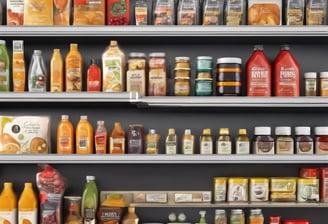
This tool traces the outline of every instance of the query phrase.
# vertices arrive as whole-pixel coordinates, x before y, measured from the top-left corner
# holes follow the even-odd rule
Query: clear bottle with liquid
[[[28,77],[28,88],[29,92],[46,92],[47,90],[47,71],[45,63],[42,55],[42,51],[40,50],[34,50],[30,64],[29,68]]]
[[[150,129],[149,132],[146,137],[146,154],[158,154],[159,152],[159,143],[160,135],[156,133],[156,130],[154,129]]]
[[[109,151],[110,154],[124,154],[125,152],[125,133],[122,127],[120,122],[115,122],[114,125],[114,127],[111,132],[109,136],[110,136]]]
[[[95,140],[94,138],[95,144],[95,150],[96,154],[106,154],[107,148],[107,134],[108,136],[107,130],[105,126],[105,124],[103,120],[99,120],[98,122],[97,120],[97,127],[95,133]]]
[[[132,206],[128,207],[128,213],[124,216],[122,220],[122,224],[137,224],[139,223],[139,219],[135,212],[135,207],[130,207]]]
[[[61,54],[60,49],[54,49],[50,64],[50,91],[53,92],[63,92],[64,90],[64,64],[63,59]]]
[[[184,135],[182,137],[182,153],[185,154],[194,154],[195,152],[195,139],[193,134],[191,134],[191,130],[189,129],[185,129]]]
[[[64,197],[67,201],[68,206],[65,218],[64,219],[64,224],[82,224],[82,218],[80,213],[80,209],[81,197],[79,196],[66,196]]]
[[[216,149],[216,153],[219,154],[231,154],[232,152],[232,146],[231,141],[229,128],[220,128],[219,131],[219,135],[217,139]]]
[[[203,128],[202,135],[200,137],[200,154],[213,154],[213,139],[211,135],[211,129],[207,128],[205,128],[204,130]]]
[[[81,210],[81,214],[83,218],[83,223],[86,224],[95,224],[96,222],[96,218],[98,207],[98,190],[97,185],[95,180],[96,180],[95,176],[86,176],[86,183],[84,187],[83,196],[82,194]]]
[[[167,138],[166,136],[165,147],[166,154],[177,154],[177,136],[175,132],[175,129],[173,128],[169,128]]]

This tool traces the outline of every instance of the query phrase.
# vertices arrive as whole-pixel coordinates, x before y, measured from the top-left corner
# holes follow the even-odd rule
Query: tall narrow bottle
[[[193,133],[192,135],[190,129],[185,129],[184,135],[182,137],[182,153],[185,154],[194,154],[195,152],[195,141]]]
[[[128,213],[124,216],[122,220],[122,224],[137,224],[139,223],[139,219],[135,212],[135,207],[129,207],[128,209]]]
[[[95,134],[95,150],[96,154],[105,154],[107,150],[107,130],[106,128],[103,120],[99,120],[98,122],[97,120],[97,128]]]
[[[63,115],[61,116],[61,120],[58,124],[57,129],[57,153],[60,154],[73,154],[74,152],[74,128],[72,124],[69,119],[69,116],[67,115]]]
[[[60,52],[60,49],[54,49],[50,64],[50,91],[53,92],[60,92],[64,91],[64,65],[62,56]]]
[[[125,152],[125,133],[119,121],[114,123],[114,127],[112,130],[110,134],[110,145],[109,150],[110,154],[124,154]]]
[[[154,129],[150,129],[148,134],[146,136],[146,154],[158,154],[159,152],[159,143],[160,135],[156,133],[156,130]]]
[[[25,61],[24,56],[24,41],[22,40],[13,40],[13,51],[12,70],[13,90],[15,92],[21,92],[25,91],[26,77]]]
[[[10,65],[9,56],[6,45],[6,41],[4,40],[0,40],[0,91],[8,91],[10,90],[9,85],[10,82],[9,77]]]
[[[125,69],[126,59],[125,54],[121,50],[118,45],[118,41],[112,40],[109,46],[103,54],[102,57],[103,82],[103,88],[102,88],[104,92],[120,92],[124,91],[125,83]]]
[[[24,223],[33,224],[37,224],[38,222],[38,199],[36,195],[31,182],[26,182],[24,185],[24,189],[20,196],[18,203],[18,223],[21,224],[26,224]]]
[[[200,154],[213,154],[213,139],[211,135],[211,129],[207,128],[205,129],[203,129],[202,134],[200,137]]]
[[[0,219],[7,220],[3,222],[5,223],[17,224],[17,198],[15,193],[13,189],[13,183],[11,182],[4,182],[3,189],[0,195]]]
[[[76,153],[79,154],[92,154],[94,145],[93,143],[94,137],[93,132],[93,128],[91,124],[88,120],[88,118],[86,115],[82,115],[81,117],[80,115],[80,120],[78,123],[76,127]]]
[[[66,56],[65,61],[65,74],[66,88],[66,92],[78,92],[82,91],[82,79],[83,63],[83,59],[78,49],[78,44],[74,43],[70,43],[70,50]]]
[[[47,90],[47,84],[46,86],[47,80],[47,72],[46,65],[45,65],[41,50],[34,50],[30,64],[29,68],[28,77],[28,86],[29,92],[46,92]]]
[[[168,132],[168,134],[166,138],[165,146],[166,154],[177,154],[177,136],[175,132],[175,129],[171,128],[170,128]]]
[[[98,207],[98,189],[95,180],[95,176],[86,176],[86,182],[83,193],[82,197],[81,210],[81,214],[83,218],[83,223],[86,224],[95,224],[96,222],[96,215]]]

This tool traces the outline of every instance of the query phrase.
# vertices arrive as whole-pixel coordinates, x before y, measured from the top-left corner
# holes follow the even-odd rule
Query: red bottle
[[[271,70],[271,64],[267,58],[263,51],[263,45],[256,45],[255,44],[253,53],[246,63],[246,72],[247,86],[246,84],[247,92],[247,96],[271,96],[272,77]]]
[[[91,63],[87,71],[87,91],[90,92],[99,92],[101,89],[101,70],[97,63],[96,59],[91,59]]]
[[[300,96],[300,70],[299,65],[295,58],[292,55],[289,50],[290,49],[288,45],[282,45],[279,53],[275,59],[273,64],[274,82],[274,96]]]

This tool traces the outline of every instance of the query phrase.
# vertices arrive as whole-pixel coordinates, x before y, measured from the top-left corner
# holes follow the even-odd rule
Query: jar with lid
[[[255,154],[274,154],[274,147],[275,143],[274,139],[271,134],[271,127],[267,126],[257,126],[259,127],[255,127],[254,133],[253,146],[253,150]]]
[[[153,52],[155,53],[150,53],[149,57],[150,57],[149,61],[149,65],[148,84],[148,95],[151,96],[166,96],[167,92],[167,73],[166,54],[163,52]]]
[[[305,86],[304,91],[304,95],[307,96],[316,96],[317,94],[317,73],[315,72],[307,72],[305,73],[304,74],[304,88]]]
[[[80,214],[80,209],[81,197],[79,196],[65,196],[64,198],[67,200],[68,204],[67,212],[64,220],[64,224],[82,224],[83,222],[82,218]]]
[[[129,54],[128,63],[128,69],[126,73],[126,90],[129,92],[137,92],[143,95],[144,97],[146,94],[146,65],[147,67],[146,60],[146,56],[144,53],[140,52],[132,52]]]
[[[216,153],[219,154],[231,154],[232,152],[232,146],[231,141],[229,128],[220,128],[219,131],[219,135],[216,143]]]
[[[241,88],[242,84],[241,79],[242,67],[241,69],[242,60],[241,58],[231,57],[225,57],[223,58],[218,58],[217,61],[217,76],[216,91],[216,95],[221,96],[237,96],[241,95]]]
[[[189,57],[185,57],[181,56],[183,57],[175,57],[175,65],[174,69],[175,73],[175,78],[190,78],[190,59]]]
[[[320,96],[328,96],[328,72],[320,72]]]
[[[233,224],[245,224],[245,217],[244,213],[242,209],[232,209],[231,212],[230,219],[230,223]]]
[[[313,139],[311,135],[311,128],[308,126],[297,126],[299,127],[295,127],[295,152],[298,154],[313,154],[314,150],[313,143]]]
[[[319,127],[315,127],[315,150],[316,154],[328,154],[328,126],[323,126]]]
[[[212,63],[213,58],[208,56],[199,56],[198,58],[197,56],[196,69],[195,90],[195,95],[198,96],[211,96],[213,93],[213,75],[212,77],[213,61]]]
[[[291,134],[291,127],[287,126],[281,126],[275,128],[276,142],[276,154],[293,154],[294,152],[294,140]]]
[[[226,211],[223,209],[216,209],[215,212],[215,222],[213,223],[218,224],[227,224],[227,220]]]
[[[243,128],[242,128],[240,129],[239,130],[238,135],[236,139],[236,154],[249,154],[250,152],[250,141],[247,133],[247,129]]]
[[[251,209],[250,212],[249,218],[249,222],[247,223],[252,224],[262,224],[264,223],[264,219],[263,214],[261,209]]]
[[[189,96],[190,94],[190,78],[188,77],[175,77],[174,91],[174,95],[177,96]]]
[[[202,135],[200,137],[200,154],[213,154],[213,139],[211,135],[211,129],[209,128],[205,128],[204,130],[203,128]]]

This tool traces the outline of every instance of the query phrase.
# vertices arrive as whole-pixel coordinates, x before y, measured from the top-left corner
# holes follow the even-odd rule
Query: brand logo
[[[281,67],[280,72],[280,79],[296,79],[296,72],[295,68],[291,67],[292,68],[287,68]]]

